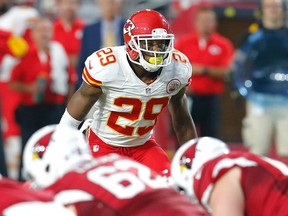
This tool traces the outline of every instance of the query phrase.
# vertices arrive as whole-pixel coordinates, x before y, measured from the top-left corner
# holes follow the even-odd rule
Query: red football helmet
[[[126,22],[123,29],[124,38],[124,42],[126,47],[126,51],[131,62],[142,66],[146,70],[150,72],[155,72],[161,67],[167,66],[171,63],[172,53],[174,46],[174,35],[171,30],[168,22],[164,16],[157,12],[153,10],[145,9],[147,10],[141,10],[133,14]],[[145,60],[143,54],[150,56],[149,61]]]

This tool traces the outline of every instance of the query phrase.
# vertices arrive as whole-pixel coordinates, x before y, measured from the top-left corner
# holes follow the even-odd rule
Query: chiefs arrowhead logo
[[[177,90],[181,87],[181,82],[177,79],[173,79],[169,81],[166,86],[166,91],[169,95],[170,94]]]
[[[124,31],[123,29],[124,34],[127,34],[127,32],[130,37],[132,35],[131,31],[136,27],[134,23],[129,19],[128,19],[125,24],[124,27]]]

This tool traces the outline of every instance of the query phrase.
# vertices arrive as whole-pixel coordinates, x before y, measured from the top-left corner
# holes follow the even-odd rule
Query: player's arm
[[[29,73],[26,62],[22,59],[13,69],[11,72],[11,76],[8,85],[9,83],[9,87],[19,92],[24,93],[29,93],[34,94],[40,91],[43,91],[43,87],[41,87],[37,81],[35,81],[32,83],[27,83],[23,82],[23,74]]]
[[[169,106],[169,110],[172,118],[172,122],[179,144],[181,145],[188,141],[188,140],[192,139],[196,137],[196,131],[194,123],[192,118],[188,110],[186,94],[185,95],[186,90],[185,86],[175,95],[171,98]]]
[[[66,125],[71,126],[77,128],[81,122],[85,117],[96,102],[98,100],[102,93],[102,91],[100,87],[95,87],[90,85],[85,82],[83,82],[79,89],[76,91],[70,100],[67,106],[67,108],[60,122],[60,126],[62,125]]]
[[[240,184],[241,172],[240,168],[235,167],[228,172],[224,175],[216,182],[213,190],[210,197],[209,203],[212,210],[212,215],[215,216],[244,216],[244,195]]]
[[[201,75],[207,75],[213,78],[218,79],[224,79],[230,72],[230,66],[224,67],[207,67],[203,65],[195,64],[193,64],[193,74],[194,76]]]
[[[230,71],[230,67],[207,67],[203,65],[196,64],[192,64],[193,66],[193,74],[194,76],[201,75],[207,75],[213,78],[218,79],[223,79],[228,75]]]

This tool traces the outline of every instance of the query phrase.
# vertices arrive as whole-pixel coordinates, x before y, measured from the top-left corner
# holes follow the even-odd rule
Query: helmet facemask
[[[161,67],[165,67],[171,63],[173,49],[174,49],[174,34],[167,34],[167,30],[160,28],[156,28],[158,29],[153,29],[152,34],[131,35],[131,39],[128,44],[130,48],[134,51],[138,53],[138,58],[132,59],[128,54],[130,61],[134,63],[142,66],[146,71],[150,72],[154,72],[158,71]]]

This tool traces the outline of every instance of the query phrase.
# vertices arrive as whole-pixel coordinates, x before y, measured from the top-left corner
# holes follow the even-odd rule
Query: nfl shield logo
[[[146,94],[151,94],[151,88],[149,87],[147,88],[146,89]]]

